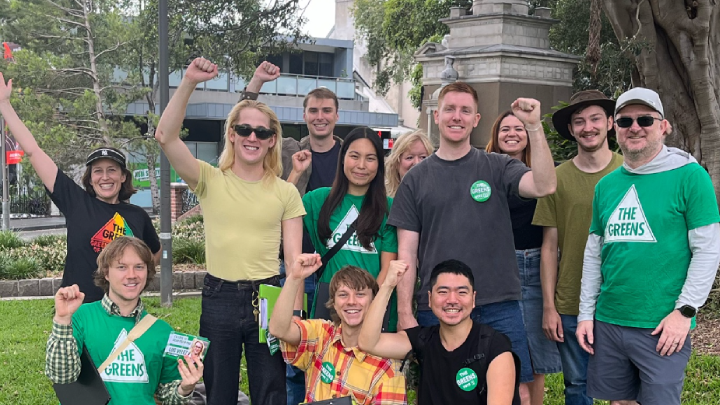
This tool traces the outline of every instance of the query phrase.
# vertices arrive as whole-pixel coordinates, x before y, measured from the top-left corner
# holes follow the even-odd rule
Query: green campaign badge
[[[335,368],[333,364],[329,362],[323,362],[322,365],[320,372],[321,374],[321,381],[324,383],[329,384],[333,381],[335,374]]]
[[[473,390],[477,387],[478,383],[478,378],[476,373],[472,369],[468,368],[463,368],[459,370],[456,376],[456,382],[459,387],[463,390],[468,392]]]
[[[265,331],[266,337],[266,342],[269,348],[270,354],[273,355],[278,351],[280,347],[278,339],[271,334],[270,334],[268,330]]]
[[[470,193],[473,199],[478,202],[485,202],[490,198],[491,194],[491,187],[486,181],[480,180],[474,183],[471,187]]]

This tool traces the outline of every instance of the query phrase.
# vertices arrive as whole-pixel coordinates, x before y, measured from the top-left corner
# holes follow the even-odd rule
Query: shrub
[[[3,255],[0,258],[1,263],[0,266],[0,277],[4,279],[13,279],[11,280],[25,279],[37,277],[41,274],[42,268],[36,259],[28,257],[13,258],[8,255]]]
[[[41,247],[45,247],[52,246],[59,242],[67,244],[67,236],[63,234],[59,234],[57,235],[42,235],[32,239],[31,244],[35,244]]]
[[[21,247],[25,245],[25,242],[15,233],[11,231],[0,231],[0,249],[9,249]]]
[[[204,240],[193,238],[178,238],[173,239],[173,250],[172,254],[173,258],[173,264],[181,264],[186,263],[201,264],[205,264],[205,244]]]

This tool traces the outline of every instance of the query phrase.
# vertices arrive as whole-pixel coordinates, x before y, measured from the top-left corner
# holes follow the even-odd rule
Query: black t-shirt
[[[499,355],[506,352],[511,352],[511,342],[507,337],[488,326],[474,321],[473,326],[465,342],[459,348],[448,352],[442,344],[439,333],[439,325],[428,327],[417,327],[406,330],[407,334],[416,356],[420,363],[420,380],[418,394],[418,405],[476,404],[481,405],[487,405],[487,390],[485,382],[487,367]],[[489,336],[490,340],[486,352],[482,354],[486,360],[482,368],[482,361],[473,361],[466,365],[466,360],[476,357],[481,336]],[[513,405],[520,405],[518,392],[519,380],[519,360],[514,355],[516,371],[515,394]]]
[[[543,227],[532,225],[532,221],[537,203],[537,199],[523,199],[518,196],[510,196],[508,200],[514,240],[514,245],[516,250],[524,250],[542,247],[543,235]]]
[[[310,177],[306,189],[306,193],[322,187],[331,187],[335,177],[337,169],[341,143],[336,141],[333,147],[329,150],[325,152],[316,152],[311,150],[312,156],[312,165]],[[315,250],[308,232],[303,231],[303,253],[314,253]]]
[[[84,303],[101,300],[105,293],[93,283],[93,274],[97,269],[97,257],[104,247],[114,239],[121,236],[134,236],[144,241],[155,254],[160,248],[160,241],[149,216],[145,210],[138,206],[126,203],[109,204],[91,196],[64,173],[58,169],[53,191],[49,196],[66,218],[67,234],[67,251],[62,286],[77,284],[85,296]]]

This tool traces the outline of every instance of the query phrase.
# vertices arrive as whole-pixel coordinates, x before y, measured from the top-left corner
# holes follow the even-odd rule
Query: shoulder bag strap
[[[322,263],[321,268],[316,271],[317,280],[320,280],[325,269],[328,263],[340,249],[344,246],[351,236],[355,231],[355,225],[357,220],[355,220],[348,228],[342,236],[338,241],[326,254],[322,256],[321,261]]]
[[[129,344],[142,336],[155,322],[157,318],[147,313],[140,322],[138,322],[128,334],[126,338],[107,358],[98,369],[98,373],[102,374],[105,369],[126,349]]]

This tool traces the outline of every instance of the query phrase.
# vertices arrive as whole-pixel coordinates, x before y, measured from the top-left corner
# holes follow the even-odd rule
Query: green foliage
[[[414,67],[412,71],[410,76],[410,80],[412,87],[409,92],[408,95],[412,104],[416,108],[420,108],[422,103],[422,85],[423,69],[422,65],[418,63]]]
[[[172,251],[173,264],[191,263],[192,264],[205,264],[205,241],[203,240],[182,238],[174,238],[173,241],[173,253]]]
[[[29,257],[12,257],[6,253],[0,253],[0,279],[6,279],[17,280],[37,277],[42,274],[42,267],[37,259]]]
[[[0,231],[0,250],[10,249],[15,248],[21,247],[25,245],[25,242],[15,233],[11,231]]]
[[[40,247],[48,247],[53,246],[57,244],[67,243],[67,236],[64,234],[58,234],[56,235],[50,234],[48,235],[41,235],[37,237],[32,240],[32,244],[38,245]]]

